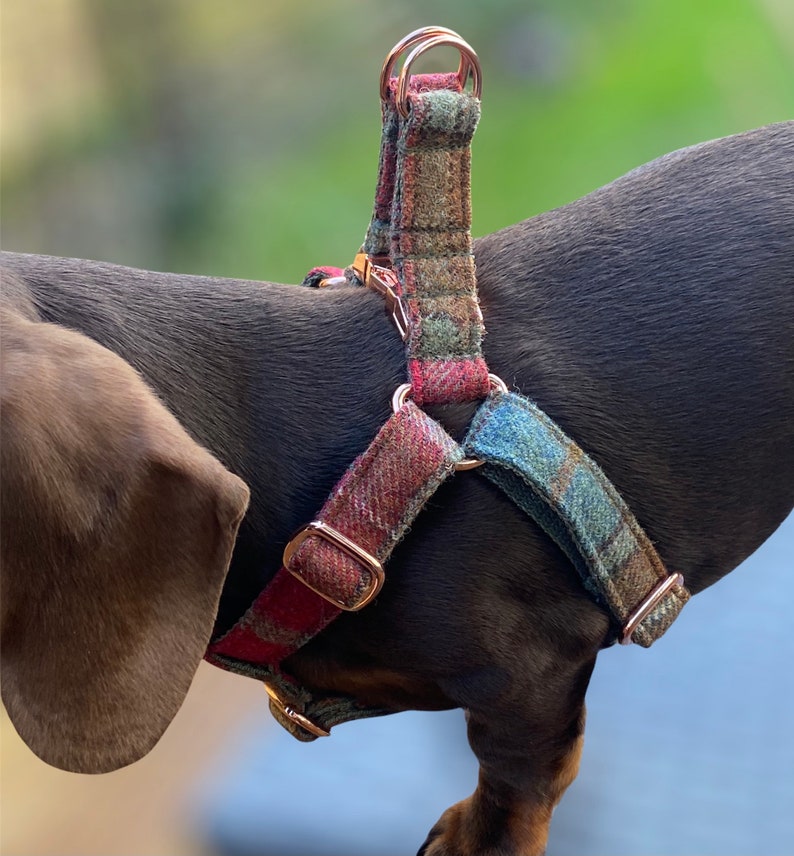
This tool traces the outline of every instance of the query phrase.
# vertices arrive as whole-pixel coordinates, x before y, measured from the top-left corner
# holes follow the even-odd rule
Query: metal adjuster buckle
[[[300,530],[286,546],[283,555],[283,567],[297,579],[317,594],[340,609],[353,612],[362,609],[374,599],[380,590],[385,579],[384,571],[380,561],[337,530],[322,521],[312,521]],[[302,576],[299,570],[290,567],[291,560],[301,545],[310,537],[318,537],[334,545],[354,560],[370,574],[370,582],[360,598],[354,605],[350,606],[316,587]]]
[[[399,281],[394,271],[387,266],[389,262],[388,258],[377,257],[373,258],[360,251],[356,256],[352,266],[358,276],[366,287],[374,291],[384,298],[388,312],[403,341],[407,339],[409,327],[405,306],[396,291],[399,287]]]
[[[623,645],[631,644],[633,634],[638,626],[669,592],[674,586],[684,586],[684,576],[679,573],[674,573],[659,582],[648,595],[631,614],[625,624],[619,640]]]
[[[273,687],[266,683],[264,683],[266,691],[273,704],[282,714],[308,732],[313,735],[319,737],[330,736],[330,732],[315,723],[310,719],[297,711],[284,701]]]

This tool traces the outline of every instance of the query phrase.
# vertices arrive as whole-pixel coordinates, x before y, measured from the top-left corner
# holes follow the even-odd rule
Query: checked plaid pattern
[[[413,75],[408,88],[409,116],[403,120],[395,106],[396,81],[392,79],[383,109],[383,131],[374,211],[363,249],[379,265],[388,259],[399,279],[399,293],[408,314],[407,363],[412,396],[383,426],[367,450],[354,461],[316,517],[384,563],[424,505],[464,456],[486,461],[479,471],[502,489],[552,537],[578,569],[587,588],[621,626],[667,572],[653,546],[603,471],[531,401],[513,393],[492,393],[481,347],[484,327],[476,292],[476,276],[470,231],[470,144],[479,119],[480,101],[462,91],[458,75]],[[266,681],[298,713],[326,730],[339,722],[392,712],[366,707],[348,696],[315,696],[279,668],[282,661],[325,628],[342,610],[312,589],[318,589],[348,607],[359,603],[370,573],[338,546],[310,536],[292,556],[291,570],[282,567],[235,626],[208,646],[206,659],[218,667]],[[484,399],[461,449],[419,406]],[[634,631],[634,640],[646,647],[665,632],[690,596],[683,585],[673,585]],[[273,716],[299,740],[316,739],[285,710],[271,702]],[[343,272],[325,267],[311,270],[303,285],[317,286]]]
[[[412,77],[408,97],[411,114],[402,120],[394,103],[396,80],[390,81],[390,97],[383,105],[383,129],[375,206],[363,249],[372,257],[389,257],[399,280],[409,319],[407,347],[408,373],[414,400],[421,405],[477,400],[488,395],[488,371],[481,349],[484,327],[476,290],[476,276],[471,237],[470,144],[480,116],[479,99],[462,92],[457,74],[447,75],[417,75]]]
[[[586,587],[611,613],[617,625],[622,627],[638,604],[668,575],[661,558],[614,486],[597,464],[540,409],[521,395],[493,392],[476,414],[463,445],[467,454],[488,461],[479,471],[498,486],[554,540],[578,570]],[[634,631],[633,640],[647,648],[668,629],[690,596],[684,586],[674,586]]]
[[[435,422],[410,400],[384,424],[367,450],[353,462],[315,518],[333,527],[384,563],[429,498],[454,470],[455,463],[463,457],[461,447]],[[326,600],[282,567],[241,619],[226,635],[210,644],[206,659],[227,669],[234,665],[230,660],[274,667],[324,628],[343,611]],[[337,547],[314,536],[304,541],[292,559],[293,568],[312,586],[351,606],[356,603],[370,578],[361,565]]]

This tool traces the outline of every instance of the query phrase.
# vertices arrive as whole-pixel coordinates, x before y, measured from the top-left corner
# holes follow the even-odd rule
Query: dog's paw
[[[470,802],[470,798],[449,808],[429,832],[427,838],[418,852],[417,856],[474,856],[477,852],[476,848],[477,842],[467,840],[467,836],[461,830],[466,812],[466,805]],[[497,856],[494,852],[488,856]]]
[[[512,812],[485,808],[475,794],[448,809],[432,829],[416,856],[544,856],[549,823],[533,824],[526,813],[515,817]]]

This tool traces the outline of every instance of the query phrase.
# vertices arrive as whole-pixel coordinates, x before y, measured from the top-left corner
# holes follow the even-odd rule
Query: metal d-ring
[[[284,700],[276,689],[270,685],[264,682],[265,689],[273,704],[282,714],[307,732],[317,737],[330,736],[330,731],[321,727],[310,719],[296,710]]]
[[[395,65],[401,55],[408,49],[427,39],[438,36],[449,36],[457,39],[461,39],[460,35],[454,31],[440,26],[428,26],[411,32],[396,44],[391,50],[384,61],[380,75],[379,88],[381,100],[387,102],[389,94],[389,82]],[[458,75],[461,80],[466,81],[468,74],[468,62],[462,53],[458,71]]]
[[[412,387],[411,383],[404,383],[397,388],[392,397],[392,408],[395,415],[405,403],[411,391]],[[485,462],[476,458],[464,458],[456,463],[454,467],[456,471],[464,471],[471,470],[483,465]],[[493,390],[503,393],[509,392],[507,385],[500,377],[490,372],[488,376]]]
[[[440,46],[448,46],[455,47],[461,55],[461,62],[458,72],[459,82],[462,90],[470,73],[472,77],[472,94],[477,98],[481,97],[482,85],[482,72],[477,55],[471,46],[458,36],[438,35],[425,40],[412,50],[406,59],[398,77],[395,101],[397,110],[406,119],[410,113],[408,101],[409,70],[418,57],[427,51]]]
[[[393,413],[396,414],[402,407],[405,403],[410,392],[413,386],[409,383],[404,383],[397,387],[392,397],[391,401]]]

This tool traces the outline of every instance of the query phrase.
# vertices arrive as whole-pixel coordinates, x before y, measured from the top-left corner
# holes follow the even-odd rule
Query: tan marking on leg
[[[550,788],[550,795],[553,806],[557,804],[565,791],[572,783],[578,774],[584,742],[584,736],[582,732],[574,741],[569,751],[562,759],[555,778]]]
[[[526,804],[520,809],[510,813],[508,824],[508,834],[516,856],[542,856],[545,852],[547,843],[552,812],[552,807],[547,805],[537,805],[533,806]]]
[[[575,779],[578,772],[582,752],[584,735],[580,734],[573,742],[569,750],[561,760],[555,775],[548,787],[548,800],[541,804],[533,804],[528,802],[510,813],[508,821],[508,831],[515,848],[516,854],[534,856],[545,852],[553,810],[565,791]]]

